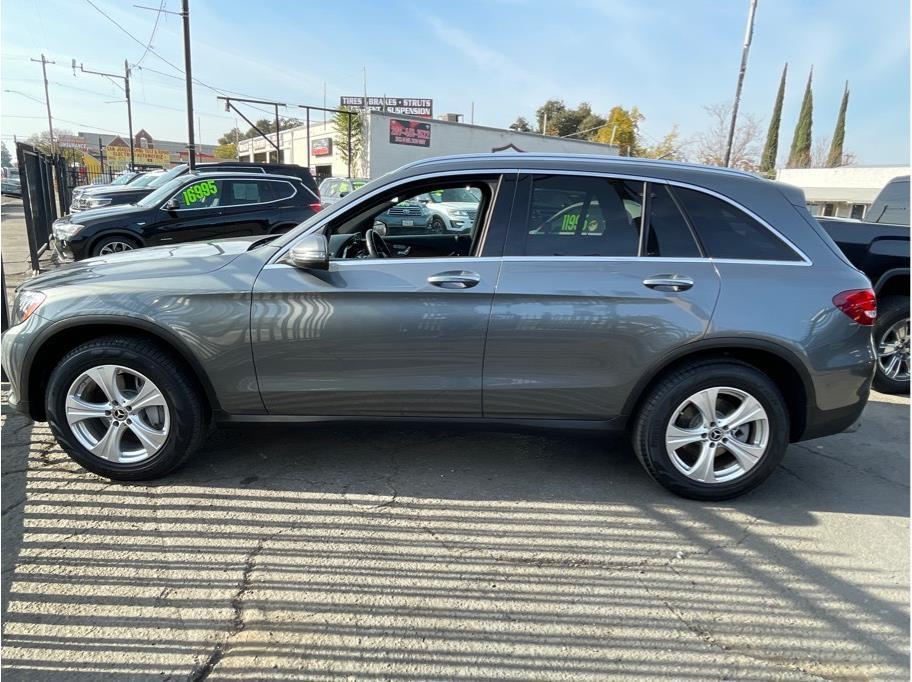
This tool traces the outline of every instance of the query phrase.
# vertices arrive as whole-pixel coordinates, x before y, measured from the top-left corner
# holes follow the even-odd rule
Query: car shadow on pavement
[[[80,470],[54,446],[46,427],[3,412],[3,673],[14,679],[92,680],[105,679],[303,678],[450,679],[455,677],[528,679],[632,677],[725,678],[907,677],[909,624],[907,575],[909,495],[908,406],[871,402],[861,431],[792,446],[781,469],[756,491],[735,501],[711,505],[676,498],[648,480],[623,439],[580,435],[378,425],[250,425],[219,430],[181,472],[151,484],[117,485]]]

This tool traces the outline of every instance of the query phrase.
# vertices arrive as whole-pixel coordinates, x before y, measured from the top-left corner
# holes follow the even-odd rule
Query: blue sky
[[[434,3],[405,0],[358,2],[191,0],[194,76],[213,87],[284,102],[321,105],[325,81],[330,107],[341,96],[362,93],[362,67],[366,66],[369,95],[434,98],[435,112],[468,113],[474,101],[476,123],[505,128],[520,114],[532,119],[536,108],[550,96],[572,105],[586,100],[601,114],[616,104],[639,107],[646,116],[643,132],[657,139],[677,123],[685,139],[709,126],[703,106],[729,100],[733,95],[749,0],[466,0]],[[831,136],[845,79],[851,88],[845,147],[863,164],[909,164],[909,0],[759,0],[755,31],[741,109],[768,120],[783,63],[789,61],[789,79],[780,138],[780,152],[789,145],[809,68],[814,65],[814,135]],[[95,70],[120,72],[125,58],[135,64],[145,51],[84,0],[3,0],[0,46],[2,135],[5,141],[46,128],[39,65],[27,61],[43,52],[58,65],[48,67],[52,110],[60,128],[125,132],[125,106],[116,87],[101,77],[71,73],[72,58]],[[161,139],[184,139],[186,123],[182,75],[150,52],[133,73],[134,125]],[[148,40],[157,14],[132,5],[158,5],[159,0],[91,0],[144,43]],[[216,100],[214,91],[198,85],[195,92],[202,142],[213,142],[236,121]],[[154,37],[153,48],[174,65],[183,66],[179,17],[164,16]],[[179,0],[166,0],[166,9],[179,10]]]

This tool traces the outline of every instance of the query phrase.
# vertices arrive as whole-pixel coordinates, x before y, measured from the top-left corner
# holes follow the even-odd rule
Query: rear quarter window
[[[672,190],[683,207],[701,242],[705,252],[709,257],[723,259],[781,261],[795,262],[803,260],[789,245],[756,220],[740,209],[725,201],[700,191],[677,187]]]

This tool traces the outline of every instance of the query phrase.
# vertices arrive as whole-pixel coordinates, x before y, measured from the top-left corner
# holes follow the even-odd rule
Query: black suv
[[[160,175],[152,182],[144,186],[136,186],[132,184],[121,186],[104,186],[88,189],[77,195],[75,191],[70,208],[71,213],[116,205],[135,203],[144,197],[175,178],[188,173],[189,168],[185,163],[171,169]],[[202,172],[226,172],[269,173],[297,177],[314,196],[319,196],[316,184],[309,170],[299,165],[287,164],[253,163],[232,161],[196,164],[195,170]]]
[[[320,209],[319,198],[296,176],[269,174],[253,177],[246,172],[206,173],[194,172],[178,176],[131,205],[102,208],[65,216],[54,222],[50,242],[51,249],[61,261],[76,260],[149,246],[227,237],[282,233],[310,217]]]

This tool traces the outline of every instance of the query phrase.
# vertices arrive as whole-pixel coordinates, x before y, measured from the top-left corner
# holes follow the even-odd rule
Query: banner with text
[[[430,146],[431,127],[429,123],[410,120],[394,119],[390,119],[389,142],[392,144],[397,144],[426,147]]]
[[[429,118],[433,117],[433,100],[424,98],[371,97],[367,97],[367,107],[372,110],[401,115],[409,115]],[[364,96],[342,96],[340,100],[341,106],[359,109],[364,106]]]

